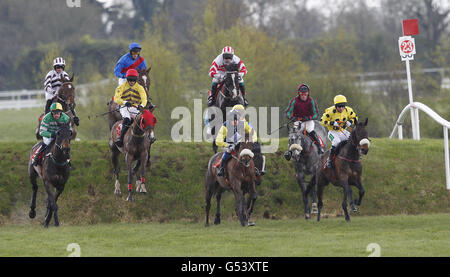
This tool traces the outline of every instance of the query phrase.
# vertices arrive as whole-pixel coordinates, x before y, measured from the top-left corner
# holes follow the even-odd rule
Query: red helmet
[[[305,93],[309,94],[310,93],[310,89],[307,84],[302,83],[302,84],[299,85],[297,90],[298,94]]]
[[[131,77],[135,77],[137,78],[139,76],[137,71],[134,69],[131,69],[127,70],[126,74],[126,78]]]

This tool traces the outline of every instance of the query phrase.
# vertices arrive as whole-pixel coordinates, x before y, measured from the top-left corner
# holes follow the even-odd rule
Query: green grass
[[[427,257],[448,256],[450,252],[450,214],[432,214],[434,215],[402,216],[377,216],[353,217],[349,224],[341,218],[327,218],[319,222],[314,220],[306,221],[302,219],[276,220],[259,220],[255,227],[242,228],[236,221],[225,221],[220,225],[206,228],[200,223],[175,222],[162,224],[155,223],[137,224],[105,224],[77,226],[65,226],[45,228],[31,225],[4,226],[0,233],[0,257],[21,256],[50,256],[63,257],[71,254],[66,249],[69,243],[79,243],[82,257],[131,257],[135,256],[152,257],[220,256],[287,257],[331,256],[336,257],[366,257],[372,253],[365,251],[369,243],[376,243],[380,246],[381,256],[402,257]]]

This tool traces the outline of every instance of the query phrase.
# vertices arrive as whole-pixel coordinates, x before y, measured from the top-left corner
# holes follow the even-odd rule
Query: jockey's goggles
[[[65,66],[64,68],[64,65],[57,65],[56,64],[55,69],[59,69],[60,68],[64,70]]]
[[[336,104],[336,108],[344,108],[346,105],[347,104],[341,103],[340,104]]]
[[[305,93],[309,92],[309,90],[308,86],[304,85],[300,87],[298,91],[300,93]]]
[[[223,59],[232,59],[233,58],[233,54],[232,54],[227,53],[223,54]]]
[[[137,81],[137,77],[133,76],[129,76],[128,78],[127,76],[127,81],[137,82],[135,81]]]
[[[138,56],[140,54],[140,50],[138,49],[134,49],[132,50],[131,51],[132,56],[133,55],[137,54]]]

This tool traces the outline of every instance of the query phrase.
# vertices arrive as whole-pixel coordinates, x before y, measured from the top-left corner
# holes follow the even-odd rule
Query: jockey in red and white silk
[[[223,81],[226,76],[226,72],[225,65],[233,63],[239,65],[239,74],[240,78],[239,83],[240,88],[244,101],[244,105],[246,106],[249,104],[245,98],[245,89],[243,77],[247,74],[247,70],[244,63],[242,61],[238,56],[234,55],[234,49],[229,46],[225,46],[222,51],[213,61],[210,68],[209,72],[209,76],[213,78],[212,82],[212,86],[211,93],[208,98],[208,106],[212,106],[214,103],[214,97],[217,91],[217,87],[219,83]]]

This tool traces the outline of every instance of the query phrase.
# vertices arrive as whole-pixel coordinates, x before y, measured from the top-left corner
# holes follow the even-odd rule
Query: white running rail
[[[450,167],[449,152],[448,133],[448,129],[450,129],[450,122],[444,119],[435,112],[430,108],[424,104],[419,102],[413,102],[412,104],[408,104],[402,111],[399,116],[397,120],[393,130],[389,138],[393,138],[396,130],[398,133],[398,138],[403,140],[402,127],[403,122],[405,116],[410,109],[411,108],[417,110],[421,110],[427,114],[431,117],[437,122],[443,126],[444,142],[445,167],[446,179],[446,187],[448,191],[449,195],[449,201],[450,199]]]

